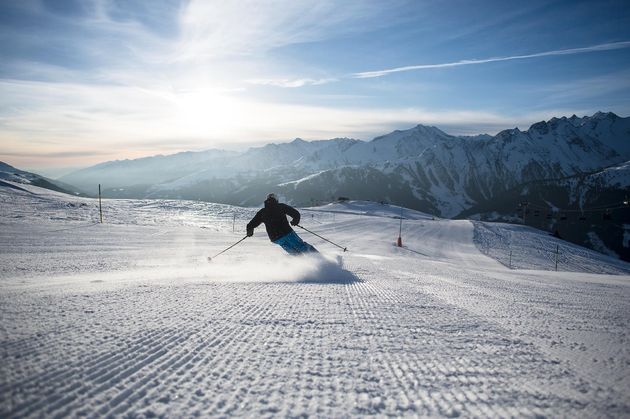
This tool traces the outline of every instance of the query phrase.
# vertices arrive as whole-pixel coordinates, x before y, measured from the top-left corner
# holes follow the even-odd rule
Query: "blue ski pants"
[[[311,245],[305,242],[293,231],[272,242],[279,245],[286,251],[290,254],[294,255],[298,255],[303,253],[312,252],[317,252],[317,250]]]

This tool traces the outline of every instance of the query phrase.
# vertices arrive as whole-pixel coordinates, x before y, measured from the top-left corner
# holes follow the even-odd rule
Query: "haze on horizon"
[[[213,148],[238,148],[299,137],[310,140],[343,136],[367,140],[395,129],[403,129],[419,123],[436,126],[452,134],[493,133],[516,126],[524,129],[534,122],[556,116],[589,115],[599,110],[630,115],[630,5],[625,1],[533,1],[522,4],[499,1],[466,1],[290,0],[229,2],[198,0],[121,1],[111,0],[25,0],[0,3],[0,32],[3,58],[0,62],[0,160],[18,167],[51,172],[110,160]]]

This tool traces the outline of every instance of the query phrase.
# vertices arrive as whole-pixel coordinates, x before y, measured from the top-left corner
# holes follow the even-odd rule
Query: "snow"
[[[599,182],[600,185],[605,185],[611,187],[627,188],[630,187],[630,161],[629,161],[619,165],[607,168],[590,176],[591,181]]]
[[[521,225],[493,223],[474,221],[474,241],[482,253],[498,261],[507,267],[518,269],[555,270],[556,254],[557,251],[558,270],[578,272],[586,272],[604,274],[630,274],[630,264],[620,260],[613,255],[607,256],[602,254],[598,254],[591,250],[550,236],[547,232]],[[588,235],[593,240],[598,240],[597,245],[605,246],[594,232]],[[609,249],[602,247],[601,252],[610,253]]]
[[[346,202],[304,210],[302,225],[349,248],[346,254],[301,230],[299,234],[323,252],[323,258],[291,258],[269,242],[263,230],[209,263],[205,260],[244,236],[244,225],[257,209],[188,201],[104,200],[104,224],[97,223],[97,201],[53,192],[23,184],[23,191],[0,185],[0,417],[124,416],[128,417],[257,416],[480,416],[623,417],[630,413],[630,282],[630,265],[564,242],[559,272],[550,271],[549,258],[538,250],[555,247],[556,239],[519,226],[437,219],[414,211],[403,209],[403,249],[393,246],[398,235],[400,207],[364,202]],[[512,270],[505,266],[502,250],[515,249]]]
[[[290,185],[298,186],[301,182],[302,183],[317,177],[326,171],[321,171],[316,173],[306,176],[303,178],[293,181],[278,184],[279,187]]]
[[[323,206],[311,208],[306,208],[307,211],[321,213],[337,213],[358,215],[367,216],[386,217],[400,219],[400,218],[414,220],[427,220],[434,217],[422,212],[385,203],[381,203],[366,201],[346,201],[327,204]]]

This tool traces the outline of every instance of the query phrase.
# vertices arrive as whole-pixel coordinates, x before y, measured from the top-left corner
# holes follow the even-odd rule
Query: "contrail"
[[[370,78],[381,77],[393,73],[429,69],[455,67],[469,65],[483,64],[493,62],[517,60],[541,57],[578,54],[591,52],[612,50],[626,48],[630,47],[630,41],[617,42],[585,47],[560,50],[555,50],[531,54],[502,57],[495,57],[484,59],[479,59],[463,60],[455,62],[435,64],[416,65],[406,66],[382,70],[353,73],[351,78]]]

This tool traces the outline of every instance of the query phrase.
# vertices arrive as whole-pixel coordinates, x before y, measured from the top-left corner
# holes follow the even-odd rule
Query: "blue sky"
[[[0,159],[20,167],[45,169],[87,165],[106,160],[211,148],[236,148],[297,137],[317,139],[345,136],[367,140],[394,129],[404,129],[420,123],[437,126],[452,134],[493,133],[516,126],[525,130],[531,123],[554,116],[591,114],[600,109],[630,116],[630,4],[626,1],[425,1],[319,0],[227,1],[24,0],[0,2]]]

